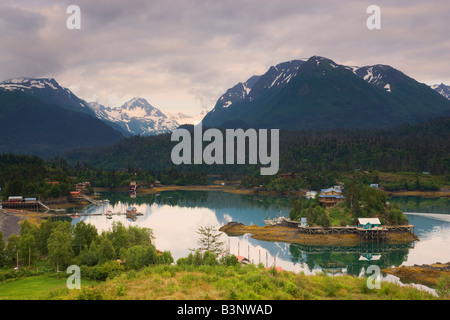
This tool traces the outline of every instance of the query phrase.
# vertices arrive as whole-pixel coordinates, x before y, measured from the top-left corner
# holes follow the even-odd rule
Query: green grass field
[[[66,286],[66,278],[64,277],[59,278],[55,276],[44,275],[42,276],[29,277],[17,280],[5,282],[0,284],[0,300],[37,300],[48,299],[55,295],[68,290]],[[91,285],[95,284],[95,281],[82,280],[82,285]]]

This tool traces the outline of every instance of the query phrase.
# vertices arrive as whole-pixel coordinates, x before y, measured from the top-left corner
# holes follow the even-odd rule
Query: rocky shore
[[[431,287],[435,287],[439,279],[442,275],[450,276],[450,262],[444,263],[438,263],[427,265],[401,266],[400,267],[383,269],[382,271],[393,275],[397,277],[404,283],[416,283]]]
[[[20,221],[24,220],[25,218],[24,216],[20,215],[11,214],[4,212],[0,210],[0,230],[3,234],[3,237],[5,241],[9,238],[10,235],[15,234],[19,234],[20,230]]]

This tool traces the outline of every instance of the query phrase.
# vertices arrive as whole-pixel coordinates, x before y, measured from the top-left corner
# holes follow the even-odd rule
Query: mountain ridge
[[[123,135],[90,114],[71,110],[58,105],[45,102],[31,93],[20,90],[6,90],[0,89],[0,137],[1,135],[0,146],[1,153],[7,153],[36,155],[47,159],[51,157],[60,155],[74,148],[110,145],[123,139]]]
[[[306,60],[293,60],[270,67],[266,73],[260,76],[245,96],[225,94],[220,97],[214,108],[203,118],[203,126],[226,126],[233,123],[256,128],[275,128],[296,130],[311,129],[370,127],[389,127],[406,123],[416,123],[430,118],[450,114],[450,104],[427,85],[418,82],[393,67],[380,64],[372,66],[358,67],[340,65],[325,57],[314,56]],[[277,82],[277,78],[284,79]],[[283,66],[282,71],[278,66]],[[237,86],[233,86],[228,92]]]
[[[431,88],[436,91],[440,94],[446,98],[450,100],[450,86],[444,85],[446,84],[441,83],[441,84],[437,85],[439,84],[432,85]]]
[[[46,103],[58,105],[65,109],[77,112],[80,112],[95,116],[89,107],[88,103],[74,94],[67,88],[62,87],[54,78],[29,78],[23,77],[21,78],[14,78],[0,82],[0,88],[7,91],[19,91],[28,93],[37,97]]]
[[[95,102],[89,103],[89,107],[93,110],[97,117],[105,121],[113,123],[125,131],[130,133],[132,135],[152,135],[170,132],[178,127],[179,125],[175,120],[170,119],[158,109],[154,107],[144,98],[136,98],[136,96],[119,107],[106,107]]]

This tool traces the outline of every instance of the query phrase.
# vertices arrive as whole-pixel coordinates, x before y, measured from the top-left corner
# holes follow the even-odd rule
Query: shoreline
[[[3,240],[5,241],[13,234],[19,234],[20,230],[20,225],[21,221],[26,220],[24,219],[28,218],[22,215],[18,215],[14,214],[14,215],[0,211],[0,230],[3,234]]]
[[[438,191],[388,191],[385,192],[390,196],[415,196],[427,198],[446,197],[450,197],[450,191],[448,190],[442,190]]]
[[[154,187],[150,189],[146,188],[141,188],[137,190],[137,194],[154,194],[166,191],[175,191],[179,190],[186,191],[220,191],[240,194],[273,196],[278,195],[303,196],[307,193],[301,190],[259,190],[249,189],[235,183],[228,185],[213,184],[205,185],[165,185]],[[437,191],[409,191],[405,190],[395,191],[385,191],[388,196],[418,196],[427,198],[444,197],[450,197],[450,189],[442,189]],[[105,187],[94,187],[94,192],[129,192],[129,188],[125,187],[111,188]]]
[[[161,186],[150,189],[138,189],[137,194],[156,194],[167,191],[221,191],[235,194],[250,195],[275,196],[304,196],[306,192],[300,191],[277,191],[279,190],[256,191],[236,184],[236,182],[231,185],[211,184],[213,185],[189,185],[181,186],[177,185]],[[243,233],[255,233],[251,236],[258,240],[273,241],[278,241],[298,243],[327,244],[336,242],[340,243],[359,244],[359,238],[349,235],[341,235],[337,239],[332,238],[337,236],[329,236],[329,240],[317,240],[317,235],[312,235],[316,238],[306,241],[307,236],[303,235],[301,238],[292,234],[288,231],[279,230],[265,233],[253,228]],[[18,234],[20,230],[20,221],[27,219],[31,220],[35,223],[40,224],[41,218],[52,216],[50,213],[28,211],[4,213],[8,211],[4,209],[2,214],[0,210],[0,231],[3,232],[5,241],[12,233]],[[429,198],[438,197],[450,197],[450,190],[445,189],[438,191],[399,191],[387,192],[389,196],[417,196]],[[59,201],[48,205],[53,209],[63,209],[79,207],[89,203],[73,203],[66,201]],[[128,188],[124,187],[120,188],[95,187],[93,191],[100,192],[129,192]],[[400,239],[392,239],[396,242]]]
[[[441,276],[444,275],[450,276],[450,262],[445,263],[441,263],[437,262],[437,263],[426,265],[403,266],[383,269],[380,271],[393,275],[397,277],[404,283],[416,283],[431,287],[436,287],[438,281]]]

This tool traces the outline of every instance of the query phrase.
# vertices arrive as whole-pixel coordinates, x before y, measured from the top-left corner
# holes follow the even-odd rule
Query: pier
[[[342,226],[322,227],[318,226],[314,227],[310,227],[302,226],[300,222],[291,220],[284,217],[280,222],[279,225],[297,229],[299,234],[318,235],[334,235],[355,234],[359,235],[361,240],[368,241],[387,241],[389,233],[400,233],[409,232],[414,234],[414,225],[403,225],[393,226],[385,225],[368,229],[363,227],[351,226]]]
[[[7,209],[36,209],[40,207],[42,207],[46,209],[46,210],[50,210],[50,208],[42,203],[41,201],[31,201],[13,202],[7,201],[2,203],[1,204],[2,208]]]
[[[77,216],[75,217],[88,216],[119,216],[123,215],[130,216],[132,216],[125,212],[115,212],[117,213],[110,212],[107,212],[103,213],[80,213],[62,214],[56,214],[59,215],[68,216],[72,217]],[[143,216],[143,213],[137,212],[134,214],[132,215],[136,216]]]

